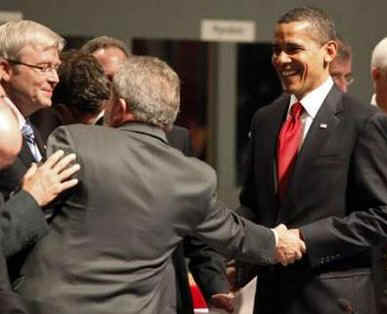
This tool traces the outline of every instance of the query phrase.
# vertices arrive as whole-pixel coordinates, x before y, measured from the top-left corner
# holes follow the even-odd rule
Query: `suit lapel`
[[[23,139],[23,144],[20,152],[18,156],[19,158],[28,169],[34,161],[35,162],[36,162],[28,146],[27,142]]]
[[[298,188],[304,177],[314,175],[309,173],[310,165],[318,154],[319,151],[335,132],[340,122],[340,119],[337,114],[343,110],[341,101],[342,93],[333,86],[319,110],[309,130],[302,147],[297,157],[292,176],[289,181],[288,192],[287,196],[282,204],[279,216],[277,221],[286,222],[293,218],[302,208],[293,202],[296,200],[302,199],[302,195],[298,195]]]

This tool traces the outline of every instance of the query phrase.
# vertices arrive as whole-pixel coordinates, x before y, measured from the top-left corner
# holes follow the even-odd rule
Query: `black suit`
[[[10,256],[34,243],[46,233],[48,229],[43,215],[39,206],[29,194],[23,191],[14,194],[5,204],[0,193],[0,241],[1,245],[0,254],[0,313],[5,314],[10,314],[27,313],[26,309],[17,296],[12,291],[8,279],[8,275],[5,256]],[[41,228],[37,226],[43,226]]]
[[[48,151],[60,150],[76,152],[81,168],[78,174],[80,182],[51,223],[49,234],[34,247],[23,268],[25,279],[18,290],[22,296],[34,301],[41,314],[64,313],[90,314],[131,313],[153,314],[176,313],[176,298],[175,279],[171,256],[177,245],[186,236],[196,236],[229,255],[247,260],[266,263],[272,261],[274,253],[274,237],[272,231],[252,224],[216,203],[216,174],[210,167],[194,158],[189,158],[167,144],[163,130],[144,124],[128,123],[118,128],[109,128],[98,126],[73,125],[57,128],[48,140]]]
[[[188,275],[184,257],[190,258],[189,268],[207,300],[215,293],[228,292],[230,288],[225,275],[225,269],[224,258],[199,240],[194,238],[188,237],[184,239],[184,245],[180,244],[173,254],[173,259],[174,267],[176,271],[177,309],[177,314],[188,314],[193,313],[193,306],[191,293],[188,280]],[[188,130],[182,127],[174,126],[171,132],[167,132],[167,139],[170,145],[182,151],[187,156],[193,156],[191,141]]]
[[[255,222],[268,226],[274,226],[280,223],[299,228],[304,236],[307,249],[307,254],[302,260],[287,268],[279,266],[263,268],[258,272],[258,285],[256,298],[255,313],[296,314],[317,313],[344,313],[345,302],[354,308],[355,313],[376,313],[373,275],[370,269],[371,263],[370,250],[372,246],[386,241],[387,235],[387,125],[387,117],[375,107],[361,104],[340,92],[336,87],[332,87],[315,118],[304,141],[289,181],[287,194],[280,205],[277,198],[276,165],[276,148],[278,134],[287,112],[289,103],[289,96],[283,96],[271,105],[263,108],[255,114],[252,123],[248,165],[248,177],[243,187],[240,199],[243,206],[251,209],[250,215]]]
[[[11,252],[6,254],[10,256],[7,260],[10,277],[12,284],[16,280],[20,278],[19,270],[24,261],[26,255],[31,246],[43,235],[47,232],[47,225],[42,210],[38,208],[35,200],[26,192],[20,191],[20,197],[10,199],[13,202],[18,202],[14,213],[18,220],[10,220],[10,229],[15,227],[11,225],[19,224],[23,227],[19,230],[23,230],[23,234],[17,235],[22,237],[27,241],[19,242],[23,244],[16,247],[10,243],[9,249]],[[23,144],[20,152],[14,162],[11,166],[0,171],[0,192],[7,201],[15,190],[18,190],[23,177],[31,165],[35,160],[26,142],[23,139]],[[36,141],[43,158],[45,157],[45,146],[37,130],[33,127]],[[31,208],[35,208],[35,210],[28,210]],[[27,221],[24,224],[23,220]],[[28,223],[32,221],[34,223]]]

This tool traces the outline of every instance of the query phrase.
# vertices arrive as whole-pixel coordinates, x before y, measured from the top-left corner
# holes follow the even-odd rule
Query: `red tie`
[[[289,178],[292,167],[296,158],[302,135],[302,127],[301,116],[303,109],[301,103],[297,102],[292,107],[290,111],[290,115],[283,125],[280,131],[279,135],[277,151],[277,158],[278,184],[279,197],[282,199],[286,192]]]

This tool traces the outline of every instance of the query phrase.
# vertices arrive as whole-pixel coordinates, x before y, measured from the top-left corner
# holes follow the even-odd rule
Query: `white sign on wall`
[[[256,25],[255,21],[248,21],[226,20],[220,20],[204,19],[201,23],[201,40],[210,41],[216,41],[239,42],[253,42],[255,39]]]
[[[16,11],[0,11],[0,25],[10,21],[17,21],[22,19],[23,17],[23,16],[22,12]]]

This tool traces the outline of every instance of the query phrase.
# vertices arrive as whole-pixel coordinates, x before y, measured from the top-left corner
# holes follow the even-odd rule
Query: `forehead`
[[[115,62],[122,62],[127,59],[127,58],[123,51],[120,49],[116,47],[110,47],[106,48],[98,49],[97,51],[93,52],[93,54],[98,60],[98,61],[107,63],[108,62],[114,63]]]
[[[347,59],[343,60],[339,58],[335,58],[330,64],[330,72],[333,73],[338,73],[336,72],[345,73],[350,73],[352,70],[352,63],[351,59]]]
[[[275,28],[274,39],[275,43],[295,43],[312,42],[316,42],[315,38],[312,36],[313,32],[312,30],[312,26],[309,22],[305,21],[296,22],[286,23],[277,24]]]
[[[48,47],[40,45],[25,45],[20,51],[18,55],[19,59],[26,62],[28,61],[31,62],[41,62],[60,63],[59,54],[59,53],[58,49],[54,46]]]
[[[127,60],[127,57],[124,52],[120,49],[116,47],[108,47],[110,48],[105,48],[99,49],[93,53],[93,54],[104,69],[104,72],[109,75],[113,75],[117,72],[119,67],[123,62]]]

